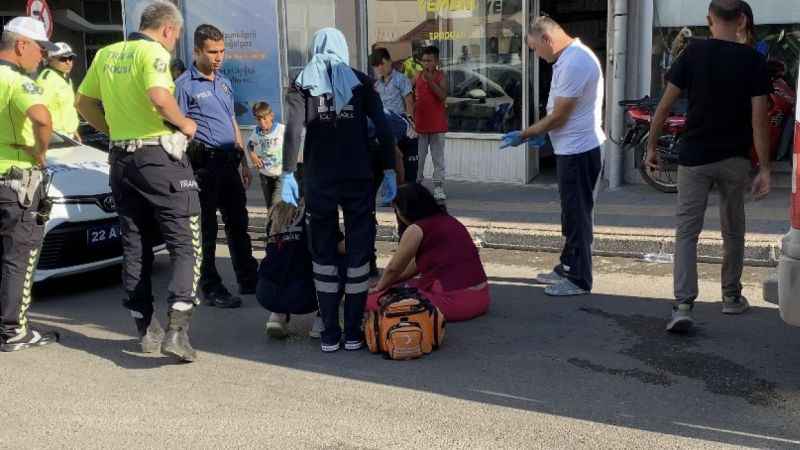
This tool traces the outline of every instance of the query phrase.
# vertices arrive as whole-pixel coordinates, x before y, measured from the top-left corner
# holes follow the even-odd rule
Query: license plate
[[[105,245],[109,243],[119,241],[121,237],[121,229],[119,223],[111,224],[91,227],[87,230],[87,243],[89,247],[93,247]]]

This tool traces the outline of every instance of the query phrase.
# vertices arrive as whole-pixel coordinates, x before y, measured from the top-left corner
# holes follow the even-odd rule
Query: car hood
[[[108,154],[87,145],[50,149],[47,154],[47,164],[51,179],[48,195],[53,198],[93,196],[110,193]]]

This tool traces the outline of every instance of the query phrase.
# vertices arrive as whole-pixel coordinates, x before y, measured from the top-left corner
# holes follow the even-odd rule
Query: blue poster
[[[240,125],[255,125],[251,112],[252,104],[261,101],[268,102],[275,113],[277,122],[281,120],[282,89],[277,0],[230,0],[223,2],[216,0],[192,0],[180,2],[184,13],[185,23],[181,56],[187,66],[192,63],[194,29],[201,24],[211,24],[223,31],[225,38],[226,50],[222,73],[233,83],[236,118]],[[142,8],[151,1],[137,0],[125,0],[125,27],[127,32],[137,29]]]

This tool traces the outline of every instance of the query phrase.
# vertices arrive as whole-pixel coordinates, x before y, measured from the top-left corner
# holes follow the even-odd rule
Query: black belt
[[[206,166],[210,163],[227,163],[237,165],[241,163],[243,156],[241,152],[236,149],[223,149],[210,147],[198,142],[191,142],[186,150],[193,167],[197,168]]]

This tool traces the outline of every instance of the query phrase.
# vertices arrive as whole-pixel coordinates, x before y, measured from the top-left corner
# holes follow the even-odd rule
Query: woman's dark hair
[[[440,214],[445,214],[446,210],[436,202],[431,192],[421,184],[415,183],[407,183],[399,187],[397,195],[393,203],[399,214],[411,224],[423,219]]]
[[[740,8],[741,12],[746,18],[746,26],[745,33],[747,34],[746,39],[747,40],[746,44],[750,46],[755,46],[756,40],[754,19],[754,15],[753,11],[751,7],[747,2],[742,0],[740,4]]]

